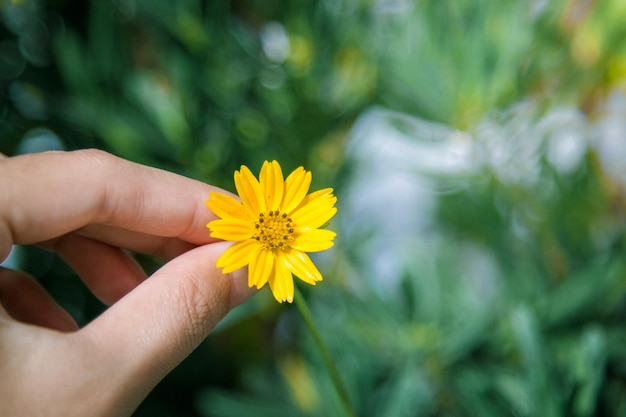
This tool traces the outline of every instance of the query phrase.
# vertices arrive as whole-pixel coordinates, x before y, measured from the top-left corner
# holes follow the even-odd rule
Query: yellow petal
[[[276,258],[274,273],[270,276],[269,281],[270,288],[276,300],[281,303],[285,301],[291,303],[293,300],[294,290],[294,286],[292,274],[288,269],[281,255],[279,255],[277,260]]]
[[[287,250],[285,254],[286,261],[291,272],[297,276],[302,280],[312,285],[316,285],[316,282],[322,280],[322,275],[307,254],[297,250]]]
[[[320,197],[328,195],[332,195],[334,189],[330,188],[326,188],[313,192],[305,197],[301,205],[301,206],[308,203],[307,202],[311,201]]]
[[[337,200],[335,196],[329,193],[309,198],[312,194],[306,198],[296,211],[293,212],[290,216],[297,227],[317,228],[327,223],[335,214],[337,210],[334,206]]]
[[[253,258],[249,268],[249,287],[255,286],[259,289],[263,287],[267,282],[274,268],[275,261],[275,257],[272,251],[261,249],[257,256]]]
[[[209,222],[207,225],[211,232],[211,236],[220,239],[231,241],[240,241],[249,239],[254,235],[256,231],[253,224],[248,220],[233,218],[227,218],[225,219],[219,219]]]
[[[282,212],[289,213],[299,205],[307,194],[311,183],[312,175],[310,171],[305,171],[303,167],[299,167],[290,174],[285,181],[285,193],[282,206],[280,210]]]
[[[216,266],[223,269],[222,273],[226,274],[237,270],[249,264],[255,257],[258,251],[262,249],[260,245],[254,240],[246,240],[235,244],[228,248],[218,259],[216,263]]]
[[[267,210],[278,210],[283,199],[284,189],[284,180],[281,168],[277,161],[270,161],[272,162],[265,161],[262,167],[259,178],[260,178],[260,185],[265,201]]]
[[[336,233],[332,231],[324,229],[310,229],[296,235],[295,239],[289,244],[291,248],[305,252],[315,252],[328,249],[334,245],[332,241],[336,235]]]
[[[236,189],[246,211],[251,218],[256,218],[260,215],[258,214],[266,211],[265,200],[262,194],[260,185],[256,178],[248,168],[242,165],[240,171],[235,171],[234,177]]]
[[[241,202],[231,196],[217,192],[209,192],[209,198],[206,202],[207,207],[217,216],[221,218],[244,218],[246,213]]]

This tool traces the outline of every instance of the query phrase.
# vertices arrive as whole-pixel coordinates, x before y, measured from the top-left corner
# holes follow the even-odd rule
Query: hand
[[[248,288],[245,270],[225,277],[215,266],[216,260],[229,244],[211,239],[205,225],[215,218],[204,204],[210,192],[217,188],[181,176],[129,162],[100,151],[87,150],[71,152],[52,152],[7,158],[0,155],[0,261],[5,259],[13,245],[35,244],[57,252],[79,275],[98,298],[111,307],[82,329],[30,276],[0,266],[0,416],[129,416],[155,385],[202,341],[225,314],[254,293]],[[155,255],[169,261],[148,279],[143,271],[124,249]]]

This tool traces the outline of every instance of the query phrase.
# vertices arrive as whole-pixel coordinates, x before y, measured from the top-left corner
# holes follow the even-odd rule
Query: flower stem
[[[348,417],[356,417],[348,397],[347,392],[341,380],[335,364],[314,323],[312,317],[310,310],[306,301],[302,294],[296,286],[295,289],[295,303],[307,327],[310,332],[317,347],[322,355],[336,390],[340,398],[345,412]]]

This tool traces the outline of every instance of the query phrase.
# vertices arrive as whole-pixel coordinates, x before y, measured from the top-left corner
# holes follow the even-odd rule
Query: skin
[[[214,265],[228,245],[210,237],[205,225],[216,217],[204,205],[210,191],[223,191],[209,185],[164,171],[132,163],[98,150],[83,150],[72,152],[49,152],[8,158],[0,154],[0,260],[5,259],[13,245],[37,245],[54,251],[76,271],[94,294],[110,308],[80,330],[72,317],[57,304],[31,276],[0,267],[0,416],[130,416],[153,387],[200,343],[229,311],[255,292],[248,288],[245,269],[225,276]],[[148,279],[143,271],[126,250],[152,254],[168,262]]]

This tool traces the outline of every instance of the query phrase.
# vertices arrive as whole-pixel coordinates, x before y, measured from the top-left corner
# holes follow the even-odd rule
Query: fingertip
[[[259,292],[259,290],[253,286],[251,288],[248,284],[248,268],[246,267],[228,274],[231,281],[230,302],[229,308],[232,309],[240,305]]]

